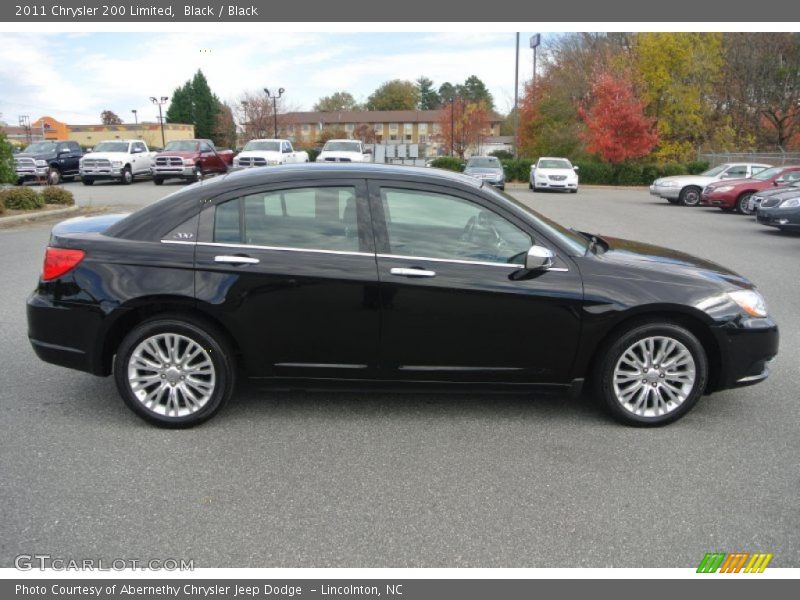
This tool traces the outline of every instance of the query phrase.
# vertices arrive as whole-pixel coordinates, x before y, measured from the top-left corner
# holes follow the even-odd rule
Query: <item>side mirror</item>
[[[373,153],[372,149],[368,148],[364,150],[364,154],[370,155],[374,154]]]
[[[543,270],[549,268],[553,265],[555,254],[548,248],[534,244],[529,250],[526,256],[525,263],[525,268],[528,270]]]
[[[576,172],[578,172],[580,169],[580,167],[578,166],[573,166],[573,170]]]

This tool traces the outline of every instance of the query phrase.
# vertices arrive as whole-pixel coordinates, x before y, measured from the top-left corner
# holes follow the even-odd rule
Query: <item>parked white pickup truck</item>
[[[326,142],[323,147],[321,152],[316,159],[316,162],[371,162],[371,156],[365,150],[363,143],[359,140],[341,139],[331,139]]]
[[[86,154],[81,158],[79,166],[79,174],[84,185],[91,185],[97,180],[116,180],[123,184],[131,184],[136,176],[150,176],[156,153],[150,152],[145,142],[138,140],[115,140],[102,142],[96,145],[92,152]]]
[[[304,163],[309,161],[308,154],[304,151],[294,151],[290,141],[282,139],[256,139],[248,142],[243,149],[234,159],[233,166],[246,168],[295,163]]]

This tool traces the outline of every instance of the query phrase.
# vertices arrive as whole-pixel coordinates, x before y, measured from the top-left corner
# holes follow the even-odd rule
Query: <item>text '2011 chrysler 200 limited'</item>
[[[239,376],[303,386],[331,382],[466,386],[512,389],[547,388],[576,392],[589,379],[614,416],[629,424],[656,425],[672,422],[688,412],[702,394],[763,381],[778,349],[778,331],[753,283],[719,265],[668,249],[565,229],[476,178],[436,170],[372,165],[322,164],[241,171],[193,185],[133,214],[72,219],[54,227],[37,288],[27,300],[29,338],[38,356],[46,361],[99,375],[113,374],[122,398],[138,415],[161,426],[188,426],[207,420],[229,399]]]

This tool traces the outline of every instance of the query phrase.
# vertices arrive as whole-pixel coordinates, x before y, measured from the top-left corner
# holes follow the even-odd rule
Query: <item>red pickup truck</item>
[[[233,150],[217,150],[210,140],[203,139],[174,140],[166,144],[164,149],[155,156],[152,172],[153,183],[160,186],[166,179],[177,178],[193,181],[198,181],[210,174],[222,174],[227,172],[232,166],[234,154]]]

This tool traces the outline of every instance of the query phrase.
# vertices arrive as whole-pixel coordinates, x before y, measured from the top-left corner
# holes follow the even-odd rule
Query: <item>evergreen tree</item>
[[[12,146],[7,140],[6,136],[2,129],[0,129],[0,184],[5,183],[15,183],[17,179],[14,169]]]
[[[218,135],[218,116],[221,111],[221,103],[211,90],[202,71],[198,70],[192,79],[174,90],[165,118],[167,123],[185,123],[194,124],[196,137],[204,139],[212,139],[216,144]]]
[[[420,76],[416,81],[419,96],[418,107],[421,110],[431,110],[439,108],[441,104],[441,99],[435,88],[432,80],[424,76]]]
[[[490,109],[494,109],[494,102],[491,94],[483,81],[473,74],[465,80],[463,86],[459,86],[461,89],[461,94],[469,101],[475,103],[485,103]]]
[[[193,96],[191,86],[191,82],[187,81],[184,85],[177,88],[173,92],[168,110],[167,109],[165,118],[167,123],[194,123]]]

